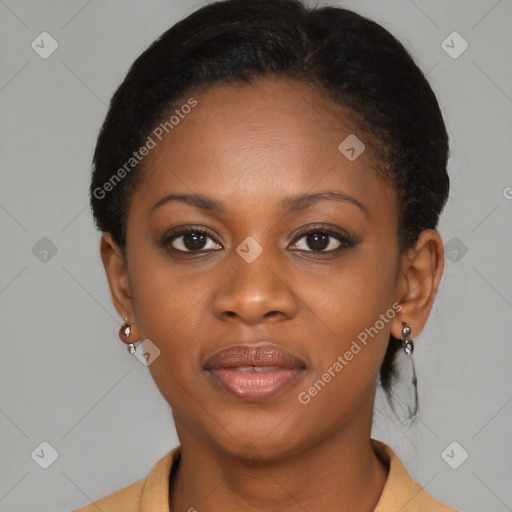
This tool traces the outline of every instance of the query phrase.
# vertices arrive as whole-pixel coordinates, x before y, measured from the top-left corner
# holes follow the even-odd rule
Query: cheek
[[[305,380],[296,398],[301,417],[312,418],[322,418],[321,432],[328,432],[367,405],[374,397],[377,376],[387,347],[391,322],[396,314],[393,302],[392,271],[388,275],[381,273],[382,267],[375,273],[366,270],[359,272],[355,269],[351,272],[331,280],[322,298],[318,297],[317,302],[323,301],[325,307],[314,311],[322,322],[316,322],[324,335],[318,337],[317,343],[312,355],[312,370]],[[303,425],[305,436],[313,426],[306,421]]]
[[[318,277],[302,276],[301,296],[315,314],[312,318],[325,335],[323,339],[328,340],[325,347],[342,351],[366,329],[378,322],[379,334],[382,340],[387,340],[387,333],[390,329],[389,320],[393,318],[396,311],[392,308],[395,296],[397,259],[394,254],[385,254],[371,248],[365,248],[349,259],[345,265],[333,268],[329,276]],[[383,326],[380,317],[387,313],[387,317]]]
[[[130,278],[135,316],[140,339],[150,339],[160,350],[160,355],[149,367],[154,379],[166,398],[181,395],[183,386],[190,387],[189,381],[201,372],[201,347],[210,332],[207,323],[212,321],[211,316],[205,316],[210,291],[220,279],[214,272],[190,270],[170,264],[166,257],[153,251],[141,251],[131,259]]]
[[[396,315],[397,304],[393,308],[396,279],[396,255],[391,251],[386,254],[373,248],[365,248],[343,268],[337,269],[325,285],[319,286],[318,280],[305,279],[301,294],[309,297],[315,309],[310,321],[315,321],[320,334],[317,339],[315,350],[311,351],[312,359],[312,371],[306,380],[297,401],[308,414],[318,414],[326,418],[325,428],[335,425],[342,418],[353,413],[372,396],[376,383],[376,378],[386,351],[391,323]],[[324,411],[329,411],[327,418]]]
[[[199,307],[199,302],[214,282],[208,272],[200,272],[189,267],[171,262],[165,251],[156,247],[148,240],[144,240],[139,246],[135,247],[130,255],[129,266],[130,282],[137,325],[141,337],[152,339],[155,343],[165,345],[168,340],[175,339],[176,331],[183,329],[183,325],[190,321],[195,307]]]

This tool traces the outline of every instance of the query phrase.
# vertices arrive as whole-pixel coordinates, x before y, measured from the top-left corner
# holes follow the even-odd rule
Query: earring
[[[128,341],[131,333],[131,325],[128,324],[128,319],[126,318],[124,323],[121,327],[119,331],[119,336],[122,342],[128,343],[128,344],[127,348],[130,354],[134,354],[135,352],[135,346],[133,343],[129,343]]]
[[[411,330],[411,326],[407,324],[404,322],[402,322],[402,331],[401,329],[402,337],[402,347],[405,353],[410,356],[412,355],[414,349],[413,340],[410,339]]]

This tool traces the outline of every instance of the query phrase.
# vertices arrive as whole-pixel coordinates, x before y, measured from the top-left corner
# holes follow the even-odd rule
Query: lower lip
[[[287,386],[292,384],[300,377],[304,370],[301,368],[287,369],[289,368],[277,368],[269,371],[245,373],[234,368],[213,368],[208,371],[214,377],[214,381],[236,397],[251,401],[264,399],[277,393]]]

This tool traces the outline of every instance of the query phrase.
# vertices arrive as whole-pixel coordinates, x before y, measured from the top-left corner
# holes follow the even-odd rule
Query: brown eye
[[[294,249],[307,252],[326,253],[334,252],[342,248],[353,247],[355,244],[351,238],[345,234],[337,231],[331,228],[322,227],[318,227],[309,230],[299,235],[294,243]]]
[[[201,228],[192,228],[183,229],[165,238],[163,245],[170,247],[172,250],[180,252],[197,252],[223,249],[222,247],[213,237],[208,230]]]

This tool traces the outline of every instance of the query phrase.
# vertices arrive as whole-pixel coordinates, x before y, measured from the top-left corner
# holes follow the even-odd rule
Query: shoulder
[[[140,510],[155,511],[161,512],[168,509],[169,480],[172,467],[177,467],[180,456],[180,445],[163,456],[153,467],[147,478],[140,479],[132,484],[117,491],[107,496],[81,508],[73,510],[72,512],[136,512]]]
[[[377,506],[374,512],[395,512],[398,510],[409,512],[458,512],[457,510],[440,502],[433,497],[417,482],[412,478],[398,456],[389,446],[382,442],[372,439],[372,445],[375,451],[379,456],[383,460],[389,465],[389,471],[388,478]]]
[[[411,511],[426,512],[458,512],[457,510],[437,500],[425,491],[424,487],[415,481],[411,481],[411,500],[409,504]]]
[[[123,512],[138,511],[142,493],[146,483],[146,479],[144,478],[103,498],[81,508],[71,511],[74,512],[98,512],[99,509],[103,512]]]

